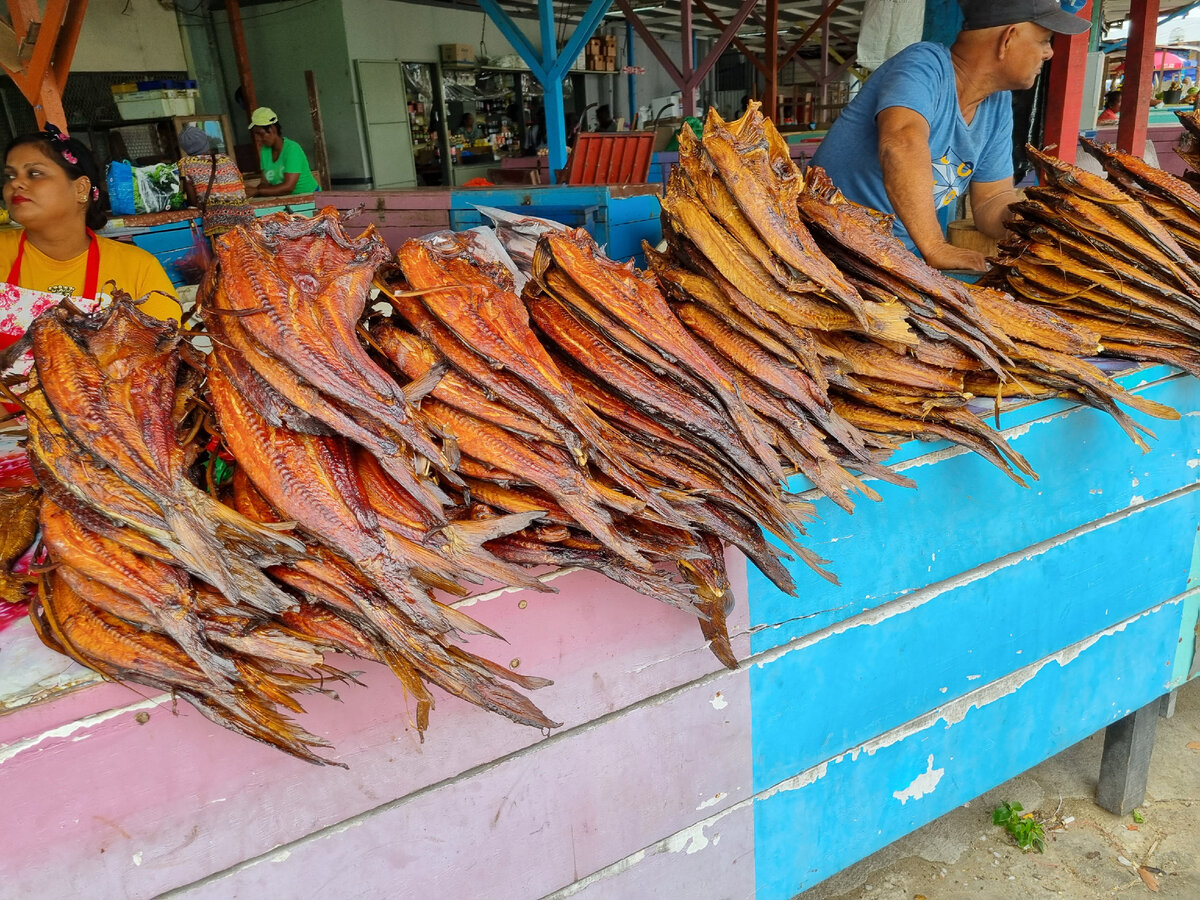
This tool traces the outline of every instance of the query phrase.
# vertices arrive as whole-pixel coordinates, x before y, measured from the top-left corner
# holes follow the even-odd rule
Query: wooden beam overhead
[[[12,26],[0,28],[0,62],[33,108],[40,127],[52,123],[66,131],[67,123],[61,100],[87,5],[87,0],[47,0],[43,11],[36,0],[7,0]]]

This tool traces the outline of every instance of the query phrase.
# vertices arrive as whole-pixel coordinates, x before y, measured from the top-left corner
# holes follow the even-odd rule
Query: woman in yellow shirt
[[[174,288],[158,260],[141,248],[94,235],[107,221],[100,199],[100,176],[90,150],[49,124],[44,131],[16,138],[6,149],[2,197],[13,221],[24,227],[0,232],[0,350],[18,340],[36,316],[66,298],[87,311],[103,306],[114,287],[141,301],[140,309],[155,318],[178,320],[181,312]]]

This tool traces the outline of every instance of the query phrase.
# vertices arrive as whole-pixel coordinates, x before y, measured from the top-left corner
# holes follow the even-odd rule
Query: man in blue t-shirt
[[[995,239],[1003,235],[1013,200],[1011,90],[1030,88],[1052,53],[1053,34],[1082,34],[1091,23],[1062,10],[1059,0],[959,0],[964,14],[964,26],[950,49],[928,41],[912,45],[881,65],[839,117],[813,158],[850,200],[897,215],[896,234],[935,268],[984,271],[984,255],[948,244],[936,213],[969,190],[976,228]]]

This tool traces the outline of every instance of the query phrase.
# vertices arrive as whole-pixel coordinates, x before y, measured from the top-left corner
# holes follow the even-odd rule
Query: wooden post
[[[681,70],[685,79],[685,83],[682,87],[682,112],[685,117],[696,115],[696,91],[694,86],[690,84],[693,71],[693,50],[694,38],[692,24],[692,15],[691,0],[680,0],[681,50]]]
[[[779,10],[779,0],[765,0],[767,9],[764,60],[766,67],[763,107],[766,115],[773,121],[778,120],[778,93],[779,71],[784,62],[779,61],[778,32]]]
[[[1131,8],[1130,33],[1126,49],[1125,68],[1117,142],[1118,148],[1140,157],[1144,157],[1149,110],[1152,92],[1151,80],[1154,67],[1154,53],[1160,0],[1146,0]]]
[[[52,122],[66,131],[67,123],[61,99],[87,4],[84,0],[47,0],[43,11],[35,0],[9,0],[8,5],[13,24],[12,30],[4,29],[3,40],[17,42],[15,57],[6,46],[3,57],[12,79],[32,106],[40,127]]]
[[[1075,36],[1059,35],[1054,36],[1054,56],[1049,64],[1048,83],[1043,144],[1050,153],[1067,162],[1074,163],[1076,156],[1084,85],[1086,78],[1086,62],[1090,35],[1086,32]],[[1091,19],[1090,1],[1083,11],[1084,17]]]
[[[1157,699],[1106,728],[1096,800],[1097,804],[1116,815],[1125,816],[1144,801],[1151,758],[1162,697]]]
[[[225,4],[231,36],[233,44],[240,83],[248,114],[258,106],[249,56],[247,49],[240,9],[240,0],[226,0]]]
[[[327,192],[330,188],[330,180],[328,154],[323,125],[316,78],[313,70],[305,70],[305,76],[309,105],[314,137],[314,159],[318,170],[320,187]]]

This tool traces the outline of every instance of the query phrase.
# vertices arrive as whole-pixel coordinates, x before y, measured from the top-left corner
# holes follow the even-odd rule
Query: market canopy
[[[1176,71],[1195,68],[1197,63],[1166,50],[1159,50],[1154,53],[1154,70],[1159,72]],[[1115,75],[1123,72],[1125,64],[1123,59],[1112,68]]]

